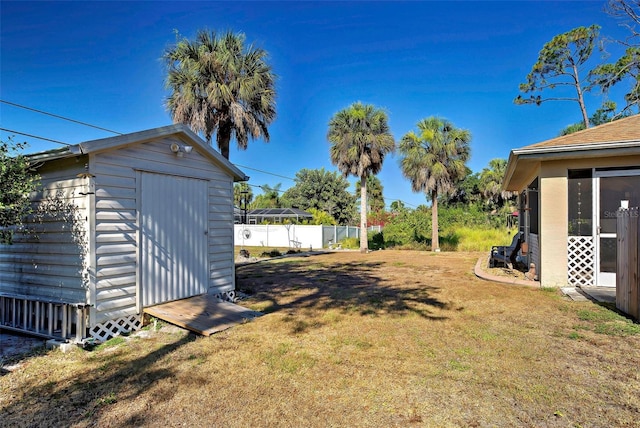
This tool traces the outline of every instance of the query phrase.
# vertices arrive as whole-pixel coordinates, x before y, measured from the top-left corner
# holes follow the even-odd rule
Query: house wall
[[[540,253],[540,281],[542,286],[549,287],[558,287],[565,286],[567,282],[567,264],[568,260],[567,247],[568,216],[567,211],[568,202],[567,185],[567,169],[565,164],[557,162],[542,164],[540,172],[540,186],[539,190],[540,204],[540,233],[539,237]]]
[[[539,170],[540,178],[540,207],[541,211],[540,220],[540,256],[541,260],[540,273],[541,285],[547,287],[557,287],[566,286],[568,282],[568,249],[567,245],[568,229],[568,170],[573,169],[617,167],[637,167],[640,163],[640,156],[628,156],[624,157],[589,159],[561,160],[543,162]]]
[[[77,175],[84,172],[88,158],[84,156],[48,162],[38,169],[41,187],[39,191],[32,195],[34,214],[29,217],[28,230],[23,233],[16,233],[13,245],[0,245],[0,293],[5,295],[22,296],[37,300],[70,303],[81,303],[87,300],[88,284],[86,251],[88,246],[87,197],[80,193],[86,193],[86,179]]]
[[[111,319],[123,318],[138,313],[136,295],[138,288],[138,228],[137,209],[138,203],[136,178],[139,172],[152,172],[208,180],[209,217],[208,238],[208,264],[209,292],[216,293],[234,289],[233,230],[233,179],[195,149],[181,158],[171,152],[170,145],[174,142],[184,143],[172,137],[96,154],[91,157],[90,171],[95,177],[95,238],[92,265],[94,269],[96,286],[92,301],[95,305],[92,314],[92,323],[99,323]],[[164,197],[160,192],[158,198]]]

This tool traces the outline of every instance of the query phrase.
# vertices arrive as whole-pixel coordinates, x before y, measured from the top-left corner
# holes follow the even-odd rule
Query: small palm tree
[[[469,131],[455,128],[453,124],[445,119],[434,117],[430,117],[417,122],[418,132],[411,131],[403,136],[399,145],[399,150],[401,154],[401,168],[405,177],[410,180],[414,192],[424,192],[432,200],[432,251],[439,251],[438,228],[438,196],[452,191],[456,182],[464,178],[466,171],[466,163],[470,154],[470,147],[471,135]]]
[[[513,192],[503,191],[502,188],[502,181],[506,172],[506,167],[507,163],[506,159],[498,158],[490,160],[488,168],[484,168],[480,174],[479,181],[480,189],[484,197],[487,199],[488,203],[500,206],[503,201],[513,196]]]
[[[171,113],[174,122],[187,124],[194,132],[201,133],[210,145],[214,132],[219,150],[225,158],[229,159],[229,145],[231,138],[235,137],[239,148],[243,150],[247,148],[249,137],[256,139],[262,137],[269,142],[268,126],[275,118],[275,77],[270,66],[266,61],[268,52],[250,45],[245,47],[245,35],[228,32],[220,35],[213,32],[199,31],[194,41],[184,38],[168,49],[163,57],[167,67],[167,76],[166,87],[172,91],[166,101],[167,108]]]
[[[282,208],[282,200],[280,196],[281,190],[280,190],[282,183],[278,183],[272,187],[267,184],[260,186],[262,193],[256,196],[251,207],[256,209],[263,208]]]
[[[253,192],[251,188],[247,182],[238,183],[234,184],[234,203],[236,207],[242,208],[250,205],[253,199]]]
[[[356,102],[350,106],[336,113],[329,123],[327,138],[331,144],[330,151],[330,157],[332,162],[345,177],[351,175],[359,178],[361,187],[360,238],[360,252],[367,252],[368,248],[367,237],[367,177],[372,174],[377,174],[381,169],[385,155],[394,151],[395,147],[395,141],[389,130],[387,114],[382,110],[372,105],[365,105],[360,102]]]

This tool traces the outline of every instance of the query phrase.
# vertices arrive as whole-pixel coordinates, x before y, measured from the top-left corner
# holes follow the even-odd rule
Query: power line
[[[251,184],[247,182],[246,183],[247,185],[252,187],[259,188],[263,191],[265,190],[262,188],[269,185],[263,185]],[[276,189],[269,187],[269,190],[278,192],[279,193],[285,193],[286,191],[287,190]]]
[[[287,179],[293,181],[298,181],[294,178],[293,178],[273,173],[272,173],[262,170],[238,164],[235,164],[236,166],[247,169],[274,176],[281,178]]]
[[[108,129],[70,118],[52,113],[40,110],[26,106],[8,101],[0,99],[0,102],[20,108],[57,118],[86,126],[101,130],[120,135],[124,135],[122,133]]]
[[[11,133],[25,136],[42,140],[47,141],[53,142],[58,144],[70,146],[71,144],[64,142],[56,140],[38,136],[13,130],[11,130],[4,128],[0,128],[0,130]]]
[[[0,99],[0,103],[3,103],[20,108],[71,122],[119,135],[123,135],[123,133],[98,126],[52,113],[15,103]],[[3,128],[0,128],[0,130],[25,136],[68,146],[71,144],[65,142],[16,131]],[[239,167],[265,174],[297,182],[297,179],[259,169],[247,166],[236,164]],[[408,206],[416,208],[416,206],[397,198],[385,198],[399,201]],[[262,189],[263,186],[246,183],[251,186]],[[279,193],[284,193],[286,190],[282,190],[270,189],[275,190]]]

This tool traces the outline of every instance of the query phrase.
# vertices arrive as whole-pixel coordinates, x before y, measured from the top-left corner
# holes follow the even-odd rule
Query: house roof
[[[598,158],[640,154],[640,115],[635,115],[601,125],[513,150],[510,154],[503,183],[503,190],[519,191],[527,185],[525,181],[530,178],[531,170],[543,160],[554,160],[584,158]]]
[[[87,141],[65,147],[28,155],[29,159],[35,162],[43,162],[118,149],[127,146],[147,142],[155,139],[173,136],[194,147],[198,152],[206,157],[233,177],[235,181],[245,181],[249,179],[243,172],[225,158],[185,125],[181,124],[176,124],[102,139]]]
[[[247,216],[276,217],[296,217],[313,218],[312,214],[300,209],[296,208],[266,208],[262,209],[256,209],[248,211]]]

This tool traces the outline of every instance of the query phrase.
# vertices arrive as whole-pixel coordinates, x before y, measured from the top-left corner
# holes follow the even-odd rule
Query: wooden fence
[[[639,275],[640,267],[639,263],[640,241],[638,234],[640,220],[638,207],[626,209],[621,207],[617,212],[617,253],[616,286],[616,308],[621,311],[637,319],[640,319],[640,277]]]

